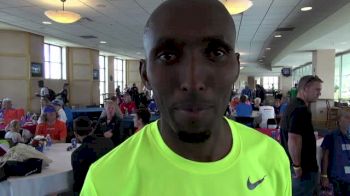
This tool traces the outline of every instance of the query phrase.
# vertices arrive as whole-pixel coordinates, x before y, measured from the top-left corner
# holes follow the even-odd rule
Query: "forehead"
[[[214,37],[222,40],[234,46],[235,36],[235,29],[233,21],[230,15],[227,14],[226,10],[220,5],[215,4],[211,6],[211,5],[203,3],[204,4],[191,4],[186,6],[180,5],[172,5],[160,7],[151,17],[145,30],[145,43],[146,47],[158,43],[160,39],[172,39],[186,44],[199,42],[208,37]]]

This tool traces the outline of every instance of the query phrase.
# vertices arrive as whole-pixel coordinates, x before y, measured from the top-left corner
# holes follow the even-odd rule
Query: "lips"
[[[174,109],[176,110],[192,113],[199,113],[199,112],[211,109],[213,106],[209,104],[204,103],[206,104],[189,103],[182,103],[184,104],[179,104],[175,105]]]

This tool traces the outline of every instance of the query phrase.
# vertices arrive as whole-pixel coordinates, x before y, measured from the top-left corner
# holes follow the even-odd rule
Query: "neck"
[[[48,126],[49,125],[53,125],[54,124],[56,120],[52,120],[54,121],[47,121]]]
[[[306,105],[307,106],[309,106],[310,103],[306,101],[306,97],[300,92],[299,91],[296,97],[302,99]]]
[[[205,142],[199,143],[188,143],[183,141],[178,138],[178,136],[174,130],[171,130],[170,126],[162,118],[159,122],[158,127],[160,127],[160,133],[164,141],[167,145],[172,150],[179,155],[187,159],[200,162],[211,162],[219,160],[225,157],[230,151],[232,147],[232,136],[230,128],[225,119],[221,118],[214,123],[211,129],[211,135]]]

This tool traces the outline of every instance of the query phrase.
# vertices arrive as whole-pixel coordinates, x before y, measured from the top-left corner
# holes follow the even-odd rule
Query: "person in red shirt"
[[[122,104],[121,102],[120,108],[123,114],[125,115],[133,113],[135,113],[136,109],[136,105],[134,101],[131,100],[131,97],[129,93],[125,93],[123,97],[124,100]]]
[[[9,98],[5,98],[2,103],[2,108],[1,112],[2,112],[3,119],[0,119],[0,124],[2,124],[4,126],[8,125],[12,120],[21,120],[21,119],[24,115],[24,110],[22,109],[16,109],[12,108],[12,100]]]
[[[43,123],[41,123],[37,126],[35,135],[41,135],[46,136],[49,134],[51,138],[53,143],[64,143],[66,140],[67,135],[67,131],[66,124],[63,122],[57,119],[58,117],[57,113],[53,105],[49,105],[44,108],[43,121]]]

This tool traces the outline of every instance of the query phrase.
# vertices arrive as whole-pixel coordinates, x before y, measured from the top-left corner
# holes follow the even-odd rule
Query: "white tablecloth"
[[[321,144],[322,144],[324,138],[320,138],[318,139],[317,139],[316,143],[317,143],[316,148],[318,167],[319,165],[319,170],[321,170],[321,166],[322,152]]]
[[[72,189],[73,180],[73,176],[71,164],[71,155],[72,151],[67,151],[66,149],[70,144],[53,144],[50,149],[44,152],[45,155],[53,161],[48,167],[42,169],[42,171],[40,174],[36,174],[25,177],[11,177],[4,181],[0,183],[0,196],[41,196],[66,191]]]

